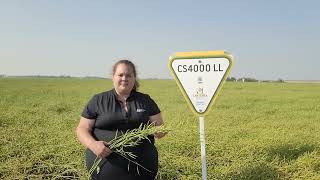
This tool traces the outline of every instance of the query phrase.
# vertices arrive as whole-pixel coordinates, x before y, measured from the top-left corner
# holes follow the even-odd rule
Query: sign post
[[[199,116],[199,120],[200,134],[200,141],[201,153],[202,169],[202,178],[203,180],[207,180],[207,176],[206,159],[205,143],[205,139],[204,122],[204,116]]]
[[[200,136],[201,155],[202,165],[202,179],[206,180],[207,178],[206,158],[205,145],[204,117],[208,112],[214,101],[217,96],[218,92],[221,88],[223,83],[227,77],[232,66],[233,60],[232,55],[224,51],[197,51],[195,52],[181,52],[177,53],[169,58],[168,66],[176,81],[182,93],[193,113],[199,116]]]

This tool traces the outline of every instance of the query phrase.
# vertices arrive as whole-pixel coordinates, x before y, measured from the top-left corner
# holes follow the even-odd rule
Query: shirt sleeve
[[[84,108],[82,113],[81,116],[88,119],[96,119],[98,114],[98,99],[96,95],[94,96],[93,96]]]
[[[149,109],[148,113],[149,111],[149,116],[152,116],[160,113],[160,110],[158,106],[153,99],[149,96],[148,97],[148,105]]]

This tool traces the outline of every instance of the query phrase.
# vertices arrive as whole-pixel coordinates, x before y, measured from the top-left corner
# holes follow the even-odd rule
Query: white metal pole
[[[207,180],[207,175],[206,160],[205,143],[205,133],[204,129],[205,131],[204,124],[204,116],[199,116],[200,132],[200,138],[201,152],[202,168],[202,180]]]

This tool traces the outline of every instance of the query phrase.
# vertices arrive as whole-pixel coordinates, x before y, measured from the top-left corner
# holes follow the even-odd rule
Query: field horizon
[[[58,76],[42,75],[1,75],[0,73],[0,78],[41,78],[39,79],[46,78],[65,78],[84,79],[104,79],[109,80],[112,78],[108,77],[92,76],[76,76],[62,75]],[[289,83],[320,83],[320,79],[308,79],[304,80],[300,79],[283,79],[284,82]],[[175,80],[172,78],[162,78],[151,77],[147,78],[141,78],[138,80]],[[257,82],[276,82],[280,80],[278,79],[273,80],[271,79],[262,79],[264,80],[257,79]]]

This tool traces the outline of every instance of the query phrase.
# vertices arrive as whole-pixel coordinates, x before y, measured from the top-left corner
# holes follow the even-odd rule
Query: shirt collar
[[[134,97],[136,95],[137,91],[136,90],[132,90],[128,98],[126,99],[130,100],[129,99]],[[117,100],[117,93],[114,87],[112,90],[112,93],[115,97]]]

